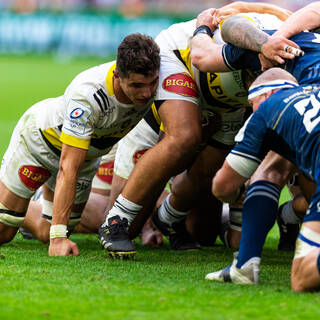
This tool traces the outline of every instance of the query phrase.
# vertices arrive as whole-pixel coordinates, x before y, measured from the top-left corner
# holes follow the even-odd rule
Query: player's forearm
[[[258,52],[261,52],[262,45],[266,43],[269,39],[269,35],[258,28],[251,22],[247,19],[243,17],[239,16],[235,16],[226,20],[222,25],[221,30],[221,34],[224,41],[232,44],[238,47]]]
[[[203,72],[220,72],[229,71],[223,60],[222,56],[221,51],[222,46],[220,45],[214,44],[213,40],[207,35],[203,34],[199,34],[192,38],[191,45],[191,61],[194,66],[198,69]]]
[[[69,174],[64,172],[60,170],[57,177],[55,192],[53,206],[52,226],[53,225],[59,224],[63,225],[67,225],[69,220],[70,215],[72,206],[74,202],[76,189],[77,176],[73,174]]]
[[[284,21],[285,20],[292,14],[292,12],[288,10],[275,5],[270,4],[266,3],[261,3],[255,2],[251,3],[245,2],[239,2],[239,9],[240,9],[239,13],[255,12],[263,14],[271,14],[278,17],[279,19]],[[232,4],[237,4],[237,2],[236,2]]]
[[[311,4],[299,10],[289,17],[275,34],[276,35],[280,35],[289,38],[296,34],[297,34],[305,30],[311,30],[316,28],[320,26],[320,2],[311,3]]]

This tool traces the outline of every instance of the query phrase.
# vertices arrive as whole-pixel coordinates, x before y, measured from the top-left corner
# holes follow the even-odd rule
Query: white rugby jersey
[[[137,124],[148,110],[153,101],[152,99],[143,107],[130,104],[124,104],[119,102],[114,94],[113,77],[113,71],[116,66],[116,61],[104,64],[89,69],[79,74],[71,83],[67,88],[63,96],[42,101],[33,106],[32,111],[36,116],[36,122],[46,142],[53,151],[60,152],[63,143],[75,147],[88,150],[87,159],[95,158],[105,154],[110,150],[115,143],[119,140]]]
[[[216,112],[223,113],[231,111],[236,109],[250,106],[247,99],[247,92],[244,87],[241,70],[221,73],[209,73],[201,72],[191,64],[190,45],[194,30],[196,29],[196,19],[189,21],[175,24],[160,33],[156,40],[162,52],[164,53],[169,51],[174,52],[177,57],[186,67],[195,81],[200,92],[201,107],[207,109],[211,109]],[[274,16],[269,14],[247,13],[242,15],[254,22],[262,29],[268,29],[272,26],[273,29],[279,28],[282,22],[281,20]],[[214,43],[224,43],[221,37],[220,30],[216,29],[213,36]]]

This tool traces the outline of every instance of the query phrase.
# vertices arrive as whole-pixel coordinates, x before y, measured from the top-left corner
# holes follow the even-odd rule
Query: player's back
[[[320,143],[320,92],[319,87],[306,86],[302,87],[300,86],[293,89],[279,91],[273,95],[261,106],[257,112],[265,119],[267,128],[267,138],[272,149],[295,163],[309,178],[313,178],[318,166],[318,162]]]

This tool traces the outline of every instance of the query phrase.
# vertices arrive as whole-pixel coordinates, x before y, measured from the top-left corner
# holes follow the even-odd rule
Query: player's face
[[[147,104],[149,100],[155,96],[158,85],[159,79],[158,72],[151,76],[145,76],[141,74],[132,73],[126,78],[120,78],[120,85],[124,93],[130,101],[134,104],[139,106],[139,105],[143,106]]]
[[[260,95],[255,97],[249,100],[249,102],[251,105],[253,109],[253,112],[257,111],[261,103],[265,101],[266,100],[268,96],[266,94],[262,94]]]

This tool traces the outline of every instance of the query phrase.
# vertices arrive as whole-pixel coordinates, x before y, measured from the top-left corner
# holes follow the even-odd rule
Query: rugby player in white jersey
[[[116,61],[97,66],[81,73],[72,81],[62,96],[42,101],[29,108],[19,121],[14,131],[8,148],[3,158],[0,173],[0,243],[6,243],[12,239],[23,222],[30,198],[39,187],[43,184],[43,213],[48,221],[42,219],[40,224],[34,220],[26,221],[26,227],[35,235],[37,228],[46,229],[50,235],[49,256],[79,255],[79,251],[76,244],[67,238],[68,224],[71,230],[79,220],[91,189],[91,182],[96,172],[102,155],[108,153],[114,144],[138,123],[151,106],[158,86],[160,58],[158,45],[149,37],[138,34],[133,34],[126,37],[119,46]]]
[[[114,217],[128,220],[130,225],[138,217],[143,216],[143,212],[150,212],[150,207],[158,196],[168,179],[190,165],[197,154],[198,148],[202,138],[201,125],[202,116],[199,107],[200,105],[204,113],[209,110],[212,114],[217,110],[220,114],[217,118],[217,126],[221,119],[229,128],[228,132],[218,131],[213,138],[212,148],[206,150],[207,154],[203,159],[211,159],[207,166],[203,166],[199,156],[198,170],[193,181],[198,190],[193,190],[186,196],[187,201],[183,202],[181,208],[170,210],[178,221],[184,220],[188,209],[194,204],[194,200],[204,190],[209,190],[210,179],[222,164],[226,155],[233,144],[233,137],[241,125],[244,119],[245,105],[248,105],[246,98],[246,91],[243,85],[241,72],[235,72],[224,75],[214,74],[201,75],[191,64],[189,43],[196,28],[195,21],[173,26],[159,34],[156,40],[161,47],[160,87],[156,98],[156,104],[160,118],[164,125],[165,134],[163,139],[152,148],[145,153],[134,169],[122,192],[109,212],[107,219],[100,231],[100,240],[110,254],[119,251],[118,244],[122,245],[122,252],[126,251],[126,247],[131,247],[131,241],[123,236],[121,242],[114,238],[110,229]],[[168,221],[160,212],[158,221],[162,219],[165,226],[160,231],[172,229],[172,221]],[[231,91],[226,93],[223,86],[230,79],[233,85],[226,85]],[[205,88],[209,89],[207,92],[208,96],[204,98],[201,86],[202,81]],[[208,170],[205,174],[200,168]],[[174,31],[176,27],[179,31]],[[234,125],[230,126],[231,121]]]

